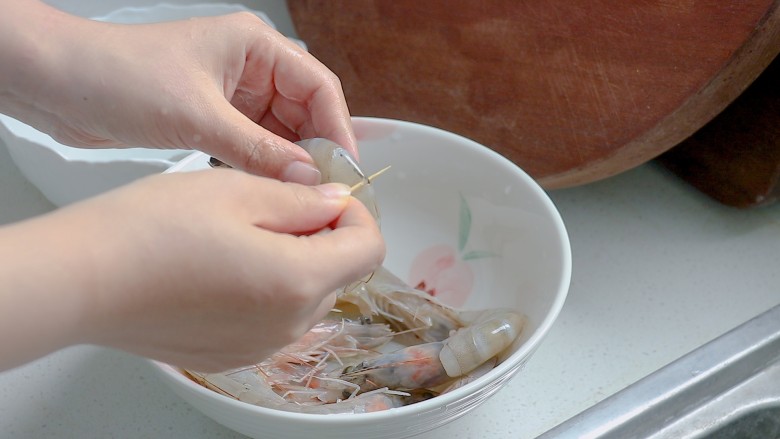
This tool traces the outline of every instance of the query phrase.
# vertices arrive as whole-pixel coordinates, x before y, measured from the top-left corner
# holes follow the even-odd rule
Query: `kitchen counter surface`
[[[535,437],[642,377],[780,302],[780,205],[745,211],[724,207],[698,193],[653,162],[613,178],[577,188],[554,191],[550,196],[560,211],[570,235],[573,254],[573,275],[569,296],[557,322],[523,371],[495,396],[469,414],[424,436],[433,439]],[[145,360],[120,352],[92,346],[79,346],[60,351],[30,364],[0,374],[0,436],[12,438],[182,438],[243,438],[205,417],[170,392],[159,380]],[[0,224],[16,221],[49,211],[54,208],[14,167],[4,145],[0,144]],[[123,2],[54,2],[73,12],[89,15],[102,13]],[[283,10],[283,1],[246,3],[269,13],[283,31],[286,24],[268,9]]]

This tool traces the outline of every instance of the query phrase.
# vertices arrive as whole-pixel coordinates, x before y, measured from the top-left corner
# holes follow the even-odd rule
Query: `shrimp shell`
[[[356,305],[365,316],[379,315],[384,318],[393,329],[400,333],[408,333],[417,340],[407,340],[404,344],[415,344],[442,341],[449,337],[451,332],[463,327],[465,323],[460,317],[458,312],[436,300],[426,293],[413,289],[383,267],[376,270],[371,278],[367,282],[360,281],[346,288],[339,296],[338,300]]]
[[[322,405],[305,405],[287,401],[272,390],[261,374],[255,373],[257,369],[249,368],[217,374],[204,374],[188,370],[185,371],[189,376],[202,385],[223,395],[248,403],[269,408],[298,413],[323,414],[346,414],[367,413],[384,410],[405,405],[407,399],[415,397],[407,393],[392,391],[388,389],[381,389],[371,392],[367,392],[349,399]]]

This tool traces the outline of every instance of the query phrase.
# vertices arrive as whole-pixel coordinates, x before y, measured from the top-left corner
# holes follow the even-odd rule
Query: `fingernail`
[[[344,198],[350,196],[351,192],[350,187],[345,184],[339,183],[328,183],[315,186],[316,189],[323,193],[326,197],[335,199]]]
[[[319,184],[321,180],[321,175],[319,170],[311,164],[299,161],[295,161],[288,165],[282,174],[282,180],[289,182],[293,182],[311,186]]]

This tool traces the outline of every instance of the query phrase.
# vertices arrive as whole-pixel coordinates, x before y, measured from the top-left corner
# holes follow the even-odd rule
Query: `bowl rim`
[[[499,166],[506,168],[524,184],[528,186],[547,211],[557,236],[561,262],[560,277],[548,312],[528,339],[515,351],[486,375],[462,387],[428,400],[405,406],[377,412],[354,414],[336,414],[326,415],[290,412],[254,405],[235,400],[206,388],[187,377],[176,367],[154,360],[149,360],[162,374],[171,379],[178,385],[184,386],[209,399],[214,399],[226,404],[230,407],[250,412],[254,415],[265,416],[300,423],[321,424],[356,425],[372,423],[402,416],[414,416],[437,411],[473,394],[487,383],[493,381],[498,377],[511,377],[519,370],[535,351],[546,336],[563,308],[570,287],[572,267],[572,257],[569,237],[561,215],[548,195],[523,169],[495,151],[466,137],[434,127],[414,122],[375,117],[352,117],[353,123],[357,125],[368,124],[422,131],[459,144],[460,146],[486,155]],[[165,172],[176,172],[206,154],[195,152]]]
[[[81,148],[68,146],[58,142],[49,135],[26,123],[8,115],[0,114],[0,136],[4,141],[9,150],[21,152],[31,146],[39,150],[44,149],[57,157],[63,162],[72,163],[95,164],[126,163],[147,164],[162,167],[166,169],[179,161],[182,154],[189,153],[185,149],[168,149],[164,150],[144,147],[140,146],[127,148]],[[137,150],[154,151],[159,157],[148,156],[126,157],[114,157],[105,154],[101,157],[100,153],[110,151],[128,152]],[[70,149],[87,154],[95,151],[94,157],[70,156],[64,152]],[[30,144],[20,148],[17,140],[22,140]]]
[[[185,11],[199,11],[220,10],[215,14],[207,14],[213,16],[239,12],[249,12],[259,17],[271,27],[276,29],[276,25],[273,23],[265,12],[251,8],[241,3],[225,3],[213,2],[203,3],[181,4],[163,2],[155,4],[143,6],[129,5],[118,8],[100,15],[89,17],[92,20],[108,22],[123,14],[143,14],[149,11],[154,10]]]

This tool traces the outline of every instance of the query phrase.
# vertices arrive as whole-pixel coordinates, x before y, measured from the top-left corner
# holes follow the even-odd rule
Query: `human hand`
[[[10,334],[22,332],[28,352],[22,362],[70,344],[91,343],[110,346],[169,363],[202,371],[217,371],[258,362],[301,336],[333,307],[336,290],[374,270],[384,257],[384,244],[374,219],[343,185],[332,184],[310,187],[258,177],[234,170],[209,170],[154,176],[18,225],[0,234],[6,250],[14,249],[15,263],[0,268],[0,276],[8,292],[20,292],[25,296],[7,302],[0,327],[8,324],[14,329],[0,331],[3,347],[20,340]]]
[[[249,13],[146,25],[123,25],[93,22],[64,14],[36,2],[10,0],[29,18],[12,17],[25,26],[16,30],[14,38],[28,34],[25,57],[34,59],[9,76],[16,77],[15,105],[6,112],[48,133],[61,143],[84,147],[142,147],[199,149],[237,168],[256,174],[306,184],[317,184],[319,176],[307,153],[292,143],[303,138],[324,137],[340,144],[357,156],[357,148],[349,114],[338,78],[312,56]]]

